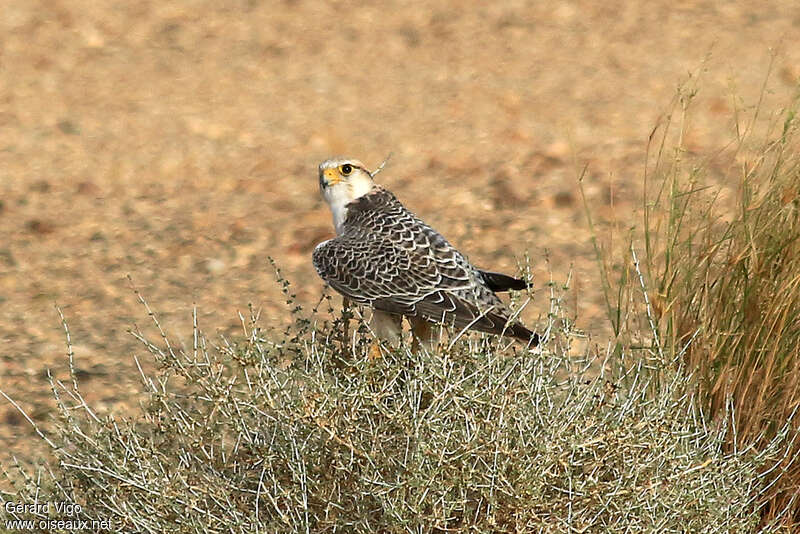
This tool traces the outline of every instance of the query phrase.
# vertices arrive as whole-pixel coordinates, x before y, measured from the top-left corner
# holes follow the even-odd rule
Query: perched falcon
[[[502,334],[521,340],[532,347],[538,344],[539,336],[517,322],[509,322],[510,312],[494,292],[525,289],[525,281],[502,274],[484,271],[475,267],[441,235],[404,207],[393,193],[373,182],[373,176],[360,161],[350,159],[329,159],[319,165],[319,184],[322,195],[331,208],[337,237],[318,244],[313,253],[313,264],[320,276],[347,299],[374,308],[372,327],[377,335],[394,343],[402,337],[402,316],[409,318],[415,337],[427,346],[431,345],[430,323],[452,325],[457,329],[468,328],[492,334]]]

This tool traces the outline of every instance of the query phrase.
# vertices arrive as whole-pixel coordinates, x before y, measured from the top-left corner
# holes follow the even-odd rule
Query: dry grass
[[[646,192],[642,235],[634,234],[632,242],[643,242],[646,282],[652,289],[652,314],[630,304],[629,297],[639,289],[634,255],[628,254],[622,265],[620,278],[612,281],[606,257],[601,262],[611,320],[621,339],[638,338],[643,316],[651,317],[658,335],[644,340],[647,345],[659,341],[666,352],[683,352],[688,369],[698,378],[700,406],[710,422],[726,417],[729,404],[733,412],[736,432],[729,435],[726,450],[735,451],[748,446],[763,447],[800,407],[800,190],[800,126],[796,115],[798,99],[773,116],[763,141],[756,141],[752,128],[760,111],[758,106],[749,122],[737,117],[737,136],[716,159],[732,162],[725,169],[728,184],[736,185],[734,199],[722,199],[723,191],[706,186],[711,159],[699,164],[692,162],[683,143],[696,86],[690,81],[679,93],[673,114],[652,139],[650,164],[645,172]],[[796,443],[781,468],[786,472],[765,497],[765,520],[788,508],[784,523],[791,529],[800,525],[800,462],[795,461],[800,449]]]
[[[52,385],[61,409],[57,435],[46,437],[59,462],[36,473],[11,477],[18,491],[2,498],[18,502],[66,501],[81,504],[81,519],[110,519],[116,531],[137,532],[716,532],[754,532],[759,521],[759,500],[768,489],[771,478],[757,473],[775,469],[785,457],[791,434],[787,425],[761,449],[726,450],[732,412],[710,427],[698,406],[692,378],[685,375],[679,356],[617,346],[612,353],[575,355],[571,347],[578,336],[561,310],[562,287],[550,284],[549,340],[543,353],[524,352],[487,337],[468,337],[435,354],[413,354],[404,348],[373,362],[367,356],[370,339],[365,324],[333,313],[307,313],[296,306],[289,284],[281,280],[295,322],[284,332],[259,330],[256,316],[245,322],[243,336],[213,345],[194,322],[193,344],[178,350],[165,334],[152,340],[140,332],[134,332],[159,365],[157,376],[141,375],[147,400],[132,419],[99,418],[83,400],[77,380]],[[769,524],[762,531],[777,531]]]

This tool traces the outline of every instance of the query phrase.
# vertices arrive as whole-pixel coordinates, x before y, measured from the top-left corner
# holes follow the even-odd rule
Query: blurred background
[[[176,339],[189,339],[195,303],[200,325],[210,336],[238,334],[249,303],[261,311],[263,325],[283,325],[289,317],[267,257],[272,255],[304,305],[315,305],[323,288],[309,261],[313,246],[333,235],[330,213],[318,195],[317,163],[337,153],[357,158],[374,168],[391,152],[393,156],[378,180],[483,268],[513,272],[528,252],[537,288],[574,270],[570,292],[577,323],[603,345],[608,335],[596,264],[577,180],[585,166],[584,190],[597,218],[614,222],[621,240],[637,219],[648,136],[672,109],[677,87],[691,74],[701,77],[685,141],[693,155],[718,155],[761,98],[764,120],[796,94],[800,72],[800,8],[796,1],[649,1],[607,6],[594,1],[507,1],[466,7],[464,2],[356,2],[224,0],[143,1],[11,0],[0,11],[0,385],[42,424],[52,408],[45,370],[66,376],[64,333],[54,305],[60,305],[69,323],[84,395],[101,412],[122,413],[139,388],[133,355],[143,352],[126,330],[149,322],[129,284],[128,274]],[[0,438],[23,457],[33,432],[12,406],[0,402]],[[524,316],[530,326],[548,312],[548,292],[540,290]]]

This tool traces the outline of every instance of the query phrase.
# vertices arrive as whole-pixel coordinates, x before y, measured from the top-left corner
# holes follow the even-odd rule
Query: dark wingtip
[[[533,333],[529,340],[529,347],[537,347],[540,343],[540,337],[538,333]]]
[[[527,343],[529,347],[535,347],[539,345],[540,339],[539,334],[533,332],[519,323],[515,323],[508,326],[507,334],[514,338]]]
[[[485,271],[480,271],[483,278],[488,288],[494,292],[501,292],[511,290],[523,290],[532,285],[523,280],[515,278],[511,276],[500,273]]]

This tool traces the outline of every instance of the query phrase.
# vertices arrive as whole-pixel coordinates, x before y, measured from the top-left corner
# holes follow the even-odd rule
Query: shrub
[[[613,354],[573,353],[579,337],[559,309],[561,287],[550,284],[552,308],[545,351],[528,352],[486,336],[461,338],[433,354],[414,354],[404,347],[376,360],[368,359],[370,338],[365,323],[329,312],[307,314],[294,305],[288,284],[285,288],[295,321],[284,331],[263,332],[252,319],[240,339],[211,344],[196,325],[191,347],[177,351],[166,335],[154,340],[135,332],[159,366],[156,376],[141,375],[147,400],[132,418],[98,417],[82,399],[77,382],[54,386],[61,410],[57,435],[48,437],[58,463],[37,476],[15,477],[16,493],[3,499],[26,502],[60,501],[80,504],[80,519],[112,521],[115,531],[136,532],[706,532],[753,532],[759,520],[758,497],[769,490],[769,477],[763,475],[785,456],[789,428],[785,426],[762,449],[725,450],[734,414],[726,412],[715,427],[708,425],[696,399],[693,378],[685,374],[679,358],[617,346]]]

